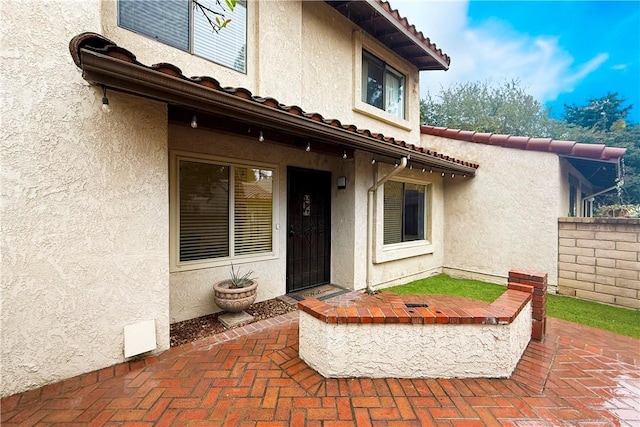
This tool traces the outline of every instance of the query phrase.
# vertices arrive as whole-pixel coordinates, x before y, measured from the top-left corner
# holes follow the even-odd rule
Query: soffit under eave
[[[443,155],[424,154],[409,147],[390,144],[369,136],[334,126],[302,116],[298,116],[243,98],[219,91],[209,89],[187,79],[176,77],[134,63],[123,61],[82,47],[80,51],[80,60],[83,76],[87,81],[126,93],[192,109],[196,111],[229,117],[259,126],[274,128],[295,135],[311,137],[348,148],[362,150],[378,155],[394,158],[409,156],[415,165],[422,165],[447,172],[463,174],[474,177],[477,166],[467,165]]]
[[[616,185],[619,179],[623,177],[624,172],[622,163],[622,159],[606,160],[600,160],[566,156],[561,156],[583,176],[594,188],[595,192],[610,188]]]
[[[421,71],[438,70],[448,70],[450,63],[450,58],[440,49],[412,25],[407,22],[406,18],[400,16],[397,10],[393,10],[387,2],[381,2],[374,0],[361,0],[359,1],[324,1],[330,6],[355,24],[372,37],[415,66]]]

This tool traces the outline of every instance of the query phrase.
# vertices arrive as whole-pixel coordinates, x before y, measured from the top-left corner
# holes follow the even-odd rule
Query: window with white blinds
[[[427,211],[426,206],[426,199],[427,187],[424,185],[391,181],[387,181],[384,185],[383,232],[383,241],[385,245],[418,240],[426,240],[425,228]]]
[[[402,243],[402,228],[403,182],[387,181],[384,185],[384,210],[383,214],[384,222],[384,244]]]
[[[193,0],[118,0],[118,26],[148,36],[161,42],[210,60],[241,72],[246,72],[247,12],[247,0],[238,0],[233,11],[225,10],[214,0],[199,0],[199,4],[210,10],[223,13],[225,18],[232,21],[218,32],[214,31],[202,9],[194,6]],[[207,11],[209,18],[215,21],[216,15]]]
[[[224,164],[213,161],[179,158],[178,163],[178,200],[177,223],[178,263],[229,258],[242,255],[268,253],[272,251],[273,195],[273,183],[274,171],[270,169]]]
[[[273,171],[265,169],[235,167],[235,195],[234,224],[235,234],[234,239],[236,255],[250,254],[264,252],[270,252],[272,248],[272,215],[273,193]]]

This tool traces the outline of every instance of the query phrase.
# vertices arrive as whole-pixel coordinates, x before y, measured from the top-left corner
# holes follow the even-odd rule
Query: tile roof
[[[398,9],[393,9],[389,2],[381,0],[374,0],[388,12],[390,13],[397,22],[399,24],[405,28],[422,42],[425,46],[449,65],[451,62],[451,58],[435,45],[437,44],[431,42],[429,38],[424,36],[423,32],[416,29],[415,25],[409,23],[406,17],[403,17],[398,11]]]
[[[625,155],[626,149],[617,147],[610,147],[603,144],[593,144],[581,143],[574,141],[557,140],[549,138],[535,138],[520,136],[516,136],[501,134],[485,133],[440,127],[422,125],[420,129],[422,134],[442,137],[457,140],[524,150],[548,152],[571,157],[598,160],[615,160],[621,158]]]
[[[362,0],[360,1],[325,1],[330,5],[373,37],[405,59],[413,64],[420,70],[444,70],[448,69],[451,61],[450,57],[445,54],[420,31],[386,1],[380,0]]]
[[[75,36],[70,42],[69,46],[71,55],[76,65],[84,70],[82,51],[84,50],[132,64],[147,70],[168,75],[174,78],[196,85],[202,89],[227,94],[252,104],[256,104],[269,109],[277,110],[290,116],[304,117],[314,122],[322,123],[332,128],[340,129],[344,132],[376,141],[376,145],[402,148],[404,155],[415,153],[417,162],[423,162],[431,159],[444,166],[448,166],[454,169],[458,166],[468,169],[468,173],[473,174],[473,170],[478,168],[478,164],[456,159],[434,151],[365,129],[361,129],[352,124],[343,124],[337,119],[324,118],[319,112],[306,112],[298,106],[281,104],[274,98],[253,95],[248,89],[240,87],[224,87],[214,78],[208,76],[186,77],[177,66],[169,63],[159,63],[148,66],[138,62],[134,54],[99,34],[88,32]]]

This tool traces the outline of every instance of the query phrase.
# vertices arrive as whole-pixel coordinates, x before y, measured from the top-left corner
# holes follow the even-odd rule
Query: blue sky
[[[625,1],[470,1],[390,0],[391,5],[449,55],[452,60],[450,69],[445,72],[421,72],[421,90],[423,97],[428,91],[433,94],[453,83],[489,79],[498,83],[516,78],[520,80],[524,88],[546,106],[552,108],[552,114],[558,116],[564,111],[563,104],[585,105],[589,99],[602,97],[608,92],[617,92],[633,106],[629,118],[636,123],[640,123],[640,0]]]

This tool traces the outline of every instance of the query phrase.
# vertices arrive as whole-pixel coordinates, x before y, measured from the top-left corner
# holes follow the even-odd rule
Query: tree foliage
[[[564,119],[567,123],[585,128],[603,131],[610,131],[615,128],[625,127],[625,120],[632,105],[621,107],[625,102],[625,98],[618,98],[618,92],[611,92],[600,98],[594,99],[590,99],[586,105],[581,106],[564,104],[565,111],[564,115]]]
[[[430,94],[422,100],[420,106],[422,123],[437,126],[475,131],[578,141],[582,143],[594,143],[627,148],[627,153],[624,158],[625,170],[624,185],[619,193],[611,192],[604,197],[606,203],[627,204],[640,204],[640,124],[626,124],[625,120],[632,105],[623,107],[625,100],[616,93],[609,93],[601,98],[591,99],[583,106],[575,105],[567,106],[562,120],[550,118],[547,110],[522,88],[519,81],[515,80],[498,85],[487,81],[455,84],[434,96]]]
[[[501,85],[486,81],[480,81],[455,84],[448,88],[441,90],[439,94],[432,96],[428,94],[426,98],[421,101],[421,119],[423,123],[475,131],[523,135],[540,135],[546,132],[547,122],[547,115],[539,102],[522,88],[518,80],[511,80]]]
[[[237,3],[237,0],[224,0],[226,5],[223,5],[221,0],[215,0],[215,3],[219,10],[215,10],[212,8],[207,6],[200,0],[193,0],[193,9],[200,12],[207,20],[212,30],[217,33],[228,25],[231,21],[231,19],[226,17],[225,13],[228,8],[228,12],[233,12]]]

